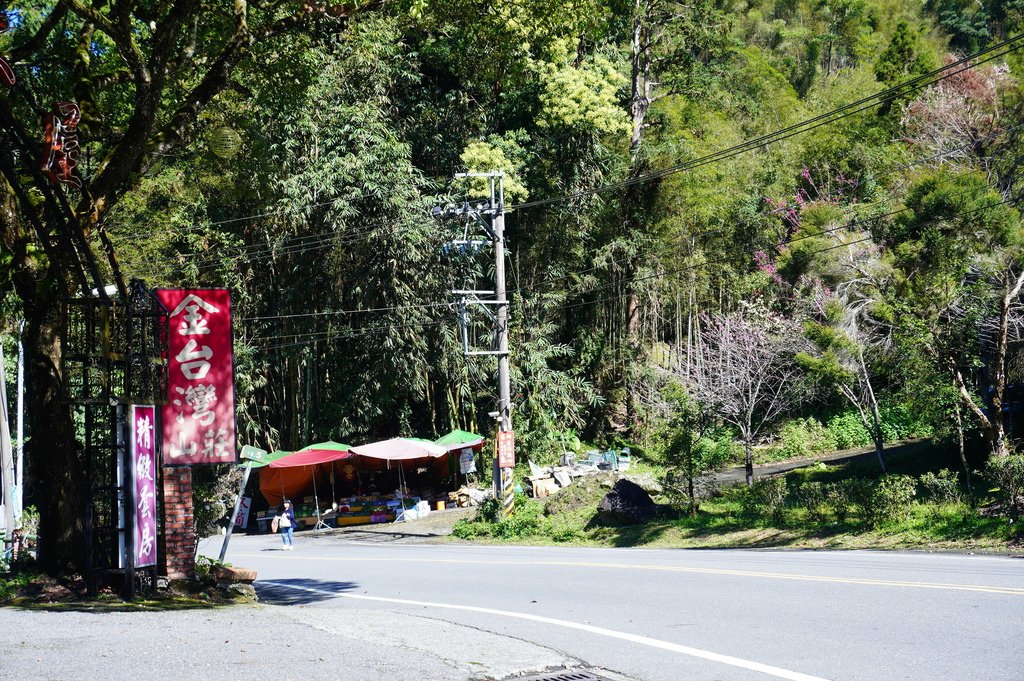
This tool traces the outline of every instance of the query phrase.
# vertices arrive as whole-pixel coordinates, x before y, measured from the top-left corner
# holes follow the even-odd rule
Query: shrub
[[[493,536],[504,539],[517,539],[537,534],[542,522],[543,508],[539,503],[530,500],[523,495],[516,494],[514,510],[510,516],[502,519],[494,525]]]
[[[855,411],[848,411],[831,418],[827,425],[827,429],[834,441],[836,449],[846,449],[869,445],[872,441],[870,435]]]
[[[492,536],[492,531],[493,525],[489,523],[477,520],[462,519],[456,522],[452,529],[452,535],[462,539],[472,539],[480,537],[487,537]]]
[[[868,512],[868,521],[875,528],[889,522],[903,521],[909,518],[911,506],[916,492],[916,482],[912,477],[905,475],[884,475],[873,485]]]
[[[780,523],[784,518],[784,509],[787,490],[786,479],[780,478],[762,478],[754,482],[753,486],[746,489],[741,497],[741,507],[744,515],[766,517],[773,523]]]
[[[957,474],[949,469],[942,469],[938,473],[926,472],[920,476],[920,481],[928,499],[940,504],[962,504],[964,499]]]
[[[834,514],[837,522],[844,523],[848,520],[849,516],[851,502],[847,484],[839,483],[827,483],[824,487],[824,491],[826,502]]]
[[[905,404],[886,404],[880,406],[879,410],[883,439],[887,442],[891,442],[919,436],[930,436],[933,428],[916,416]]]
[[[837,515],[837,520],[844,523],[849,517],[850,506],[854,508],[860,517],[865,518],[869,515],[872,503],[873,485],[871,481],[863,478],[851,478],[835,483],[829,494],[833,499],[833,506]],[[842,505],[842,512],[839,510]]]
[[[1020,517],[1024,511],[1024,455],[1013,455],[1009,456],[990,459],[985,468],[985,475],[997,488],[997,497],[1003,506],[1004,512],[1013,519]]]
[[[821,452],[832,450],[836,448],[836,441],[834,435],[812,416],[804,419],[793,419],[784,423],[780,429],[777,443],[773,445],[770,451],[773,459],[784,459],[808,457]]]
[[[826,486],[820,482],[813,481],[805,483],[798,488],[798,496],[802,505],[806,508],[809,520],[816,522],[826,522],[828,518],[828,498]]]

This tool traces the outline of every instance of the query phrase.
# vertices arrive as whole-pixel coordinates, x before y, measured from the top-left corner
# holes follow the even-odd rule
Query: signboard
[[[130,431],[131,473],[135,491],[134,556],[134,567],[155,566],[157,558],[157,547],[155,461],[156,455],[155,416],[156,408],[152,406],[132,405],[130,417]]]
[[[471,448],[465,448],[461,450],[459,458],[460,469],[460,473],[464,475],[476,472],[476,467],[474,453]]]
[[[236,461],[236,443],[230,293],[225,289],[185,290],[165,290],[156,291],[159,300],[168,309],[168,398],[163,410],[163,464],[174,465],[230,463]]]
[[[238,526],[244,529],[247,527],[248,518],[252,501],[251,497],[241,497],[239,508],[234,520],[234,525]]]
[[[81,117],[80,108],[73,102],[55,102],[44,118],[45,123],[43,156],[40,163],[40,169],[52,182],[66,184],[76,188],[82,188],[81,180],[75,173],[79,155],[79,145],[77,137],[77,125]]]
[[[514,435],[513,431],[500,431],[498,434],[497,444],[498,452],[498,462],[499,468],[514,468],[515,464],[514,439]]]
[[[240,458],[244,460],[249,460],[258,463],[266,463],[268,454],[266,450],[261,449],[248,445],[244,445],[240,453]]]

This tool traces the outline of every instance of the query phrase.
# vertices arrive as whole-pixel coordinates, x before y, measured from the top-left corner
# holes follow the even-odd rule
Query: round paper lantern
[[[241,138],[239,134],[231,128],[225,127],[214,129],[208,136],[208,145],[211,151],[218,156],[225,159],[230,159],[236,155],[241,145]]]

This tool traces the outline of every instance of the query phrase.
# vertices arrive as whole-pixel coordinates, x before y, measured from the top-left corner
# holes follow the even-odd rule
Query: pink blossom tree
[[[745,449],[746,483],[753,485],[753,442],[763,431],[803,398],[804,390],[803,375],[793,356],[805,345],[799,326],[767,314],[745,309],[734,313],[711,316],[705,319],[694,347],[689,373],[679,375],[695,400],[711,410],[720,418],[738,429]]]

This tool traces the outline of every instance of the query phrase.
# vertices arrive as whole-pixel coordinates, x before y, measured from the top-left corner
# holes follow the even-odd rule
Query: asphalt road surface
[[[1024,616],[1024,560],[1018,558],[915,553],[551,548],[345,541],[344,535],[299,534],[294,551],[281,551],[277,536],[234,537],[226,560],[258,570],[257,588],[263,603],[300,612],[337,635],[376,641],[382,658],[418,651],[438,656],[465,678],[493,678],[565,665],[607,670],[609,677],[647,681],[816,680],[1024,680],[1024,644],[1019,637]],[[204,550],[215,555],[220,541],[213,541]]]

